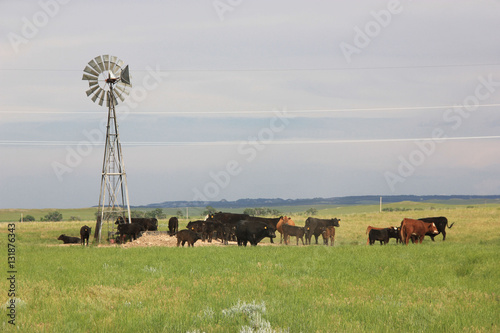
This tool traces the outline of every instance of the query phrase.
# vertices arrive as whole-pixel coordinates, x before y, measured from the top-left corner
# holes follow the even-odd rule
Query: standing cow
[[[315,236],[316,244],[318,244],[318,238],[323,232],[327,227],[339,227],[340,219],[335,218],[329,219],[321,219],[310,217],[308,217],[305,223],[306,232],[305,237],[306,235],[306,244],[311,244],[311,239],[313,234]]]
[[[401,224],[401,239],[407,246],[411,237],[416,236],[418,240],[421,244],[423,240],[427,232],[428,233],[437,234],[438,231],[434,223],[426,223],[420,220],[417,220],[405,218]],[[417,241],[414,243],[418,243]]]
[[[173,236],[177,234],[178,230],[178,218],[176,217],[172,217],[169,219],[168,226],[169,232],[168,232],[170,236]]]
[[[85,225],[81,227],[80,232],[81,244],[85,246],[85,241],[87,246],[89,245],[89,239],[91,232],[91,228]]]
[[[272,239],[276,237],[274,228],[269,226],[267,223],[256,221],[250,221],[245,220],[239,221],[236,225],[236,234],[238,246],[246,246],[248,241],[252,246],[256,246],[263,238],[268,237]]]
[[[455,224],[453,223],[448,226],[448,221],[446,217],[440,216],[442,217],[434,217],[422,218],[418,219],[420,220],[427,223],[434,223],[438,231],[438,234],[428,233],[426,235],[431,237],[432,241],[434,241],[434,237],[441,233],[443,234],[443,241],[445,240],[446,236],[446,227],[450,228]]]

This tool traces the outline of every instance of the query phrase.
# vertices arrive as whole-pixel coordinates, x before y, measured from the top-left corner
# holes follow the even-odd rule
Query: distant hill
[[[234,201],[221,200],[219,201],[169,201],[134,207],[135,208],[171,208],[194,207],[202,207],[211,206],[217,209],[228,208],[245,208],[264,207],[287,206],[312,205],[363,205],[378,204],[380,200],[380,196],[370,195],[368,196],[354,196],[323,198],[299,199],[264,198],[254,199],[241,199]],[[416,202],[423,201],[429,201],[439,203],[462,204],[470,204],[500,202],[500,195],[479,196],[475,195],[426,195],[422,196],[414,195],[394,195],[392,196],[382,196],[384,203],[390,203],[406,201],[412,201]]]

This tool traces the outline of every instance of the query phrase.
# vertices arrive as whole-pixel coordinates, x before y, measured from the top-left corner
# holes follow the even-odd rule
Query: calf
[[[305,228],[287,224],[283,224],[279,227],[281,227],[283,233],[283,237],[285,245],[288,245],[290,236],[295,236],[296,238],[297,246],[300,238],[301,241],[304,246],[304,242],[303,238],[305,233]]]
[[[178,231],[178,218],[176,217],[171,217],[168,223],[169,235],[172,236],[176,235]]]
[[[85,246],[85,241],[87,246],[89,245],[89,239],[91,232],[91,228],[85,225],[86,226],[81,227],[80,232],[81,243]]]
[[[374,242],[378,240],[378,242],[379,240],[381,245],[387,244],[390,238],[395,238],[397,243],[400,238],[400,236],[398,228],[392,226],[387,228],[380,228],[369,226],[368,226],[366,231],[369,235],[367,240],[367,244],[373,245]]]
[[[323,232],[322,233],[324,244],[324,245],[328,245],[328,241],[330,240],[330,246],[333,246],[334,244],[335,232],[335,227],[331,226],[331,227],[324,228]]]
[[[420,220],[417,220],[405,218],[401,224],[401,239],[407,246],[411,237],[416,235],[420,243],[422,243],[423,239],[428,232],[434,234],[439,233],[434,223],[426,223]]]
[[[187,229],[182,229],[184,230],[180,230],[177,234],[177,246],[178,248],[181,242],[183,247],[187,241],[189,247],[191,246],[194,247],[194,243],[198,240],[202,238],[200,234],[191,230]]]
[[[77,237],[67,236],[63,234],[58,237],[58,240],[62,240],[64,244],[77,244],[81,242],[81,239]]]
[[[146,230],[142,224],[134,223],[122,223],[124,224],[119,224],[117,228],[120,235],[120,243],[125,243],[125,236],[129,236],[131,241],[136,240],[139,235],[142,231],[146,231]]]

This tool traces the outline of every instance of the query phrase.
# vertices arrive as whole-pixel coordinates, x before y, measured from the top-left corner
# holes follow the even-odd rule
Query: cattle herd
[[[274,218],[255,217],[250,215],[218,212],[207,216],[204,220],[191,221],[187,224],[186,229],[178,230],[178,219],[172,216],[168,223],[168,235],[177,237],[177,246],[184,245],[192,246],[198,240],[211,242],[215,239],[227,245],[229,241],[236,241],[239,246],[246,246],[248,242],[254,247],[267,236],[272,244],[277,230],[280,234],[280,243],[289,244],[291,236],[296,237],[296,244],[299,245],[299,239],[304,246],[310,244],[313,235],[317,245],[320,234],[323,238],[323,244],[333,246],[335,237],[335,227],[340,227],[340,219],[335,218],[325,219],[310,217],[306,219],[304,227],[296,226],[292,219],[286,216]],[[414,243],[422,243],[423,238],[428,234],[434,242],[434,237],[440,233],[446,238],[446,228],[451,228],[454,223],[448,226],[448,220],[444,217],[429,217],[431,218],[412,219],[404,218],[399,227],[392,226],[385,228],[381,228],[369,226],[366,230],[368,237],[367,244],[373,245],[377,240],[382,245],[388,243],[390,238],[395,238],[397,243],[408,244],[410,240]],[[116,221],[117,229],[116,242],[123,243],[128,239],[135,240],[145,231],[158,231],[158,222],[156,218],[131,218],[131,224],[120,216]],[[88,226],[83,226],[80,231],[80,238],[62,235],[58,239],[65,243],[80,243],[87,246],[91,230]]]

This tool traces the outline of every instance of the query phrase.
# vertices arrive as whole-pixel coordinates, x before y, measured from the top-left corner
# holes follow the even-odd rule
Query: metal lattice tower
[[[108,111],[105,149],[101,177],[101,183],[99,199],[98,213],[94,237],[99,243],[102,238],[102,228],[105,221],[107,235],[115,229],[114,221],[120,216],[130,224],[130,208],[127,181],[119,135],[115,108],[120,98],[121,102],[130,93],[126,88],[131,86],[128,65],[122,69],[123,61],[113,56],[106,55],[97,57],[90,61],[84,70],[83,80],[88,80],[90,89],[86,92],[87,96],[94,95],[90,98],[95,102],[99,99],[98,103],[102,106],[105,101]]]

